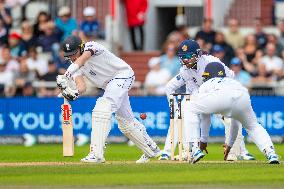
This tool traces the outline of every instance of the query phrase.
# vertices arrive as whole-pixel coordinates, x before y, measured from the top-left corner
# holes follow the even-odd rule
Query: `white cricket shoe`
[[[255,160],[255,157],[249,153],[244,154],[240,155],[239,159],[242,160]]]
[[[166,153],[162,153],[158,160],[162,160],[160,161],[166,160],[170,160],[170,156],[167,154]]]
[[[95,156],[94,153],[90,152],[86,157],[81,159],[81,162],[90,163],[105,163],[105,159],[104,158],[100,159]]]
[[[196,147],[194,152],[192,154],[190,163],[195,164],[196,163],[204,157],[206,155],[197,147]]]
[[[238,159],[237,155],[233,153],[229,153],[231,154],[228,154],[226,161],[237,161]]]
[[[135,162],[138,164],[148,163],[150,161],[150,157],[146,156],[148,155],[143,154],[140,158],[141,159],[139,159]]]
[[[146,163],[150,161],[150,158],[153,158],[146,155],[147,154],[143,154],[140,158],[141,159],[139,159],[135,162],[139,164],[142,163]],[[161,154],[162,153],[159,147],[157,146],[155,150],[152,152],[154,152],[154,156],[153,157],[159,157]]]
[[[278,157],[275,152],[271,152],[266,155],[268,156],[266,156],[269,162],[269,164],[279,164],[279,160]]]

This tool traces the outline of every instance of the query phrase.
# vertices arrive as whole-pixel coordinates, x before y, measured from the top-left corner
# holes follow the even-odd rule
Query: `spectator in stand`
[[[277,36],[274,34],[267,34],[267,37],[268,43],[273,43],[275,45],[276,49],[276,55],[280,57],[281,57],[281,54],[284,49],[284,46],[281,45],[281,43],[279,43]]]
[[[268,82],[269,84],[272,80],[271,74],[268,74],[267,72],[264,64],[259,63],[258,69],[257,74],[258,72],[257,76],[252,78],[252,82],[250,83],[262,84],[264,87]]]
[[[258,48],[263,49],[264,49],[267,43],[267,36],[265,32],[263,31],[261,19],[260,18],[256,18],[255,21],[255,34],[258,47]]]
[[[223,58],[225,62],[229,63],[231,59],[235,56],[234,50],[231,45],[230,45],[225,41],[225,37],[223,33],[221,32],[216,32],[215,39],[215,44],[217,44],[223,47],[225,53],[224,58]]]
[[[2,20],[8,32],[6,33],[9,33],[9,31],[12,26],[12,22],[13,22],[11,14],[11,12],[10,8],[8,8],[5,4],[5,0],[0,0],[0,20]]]
[[[244,38],[240,32],[239,29],[239,23],[237,19],[231,18],[233,19],[229,19],[228,24],[229,27],[225,37],[226,38],[226,42],[231,45],[234,49],[241,47],[244,45]]]
[[[60,49],[59,56],[54,59],[54,63],[56,64],[58,72],[59,72],[59,74],[63,75],[66,71],[70,64],[70,62],[69,61],[65,59],[64,54],[65,53],[61,50]]]
[[[29,97],[36,96],[36,93],[34,87],[33,87],[31,82],[25,82],[25,83],[22,89],[22,95],[20,96]]]
[[[172,31],[167,37],[167,41],[170,42],[175,43],[175,45],[177,48],[179,44],[186,39],[190,38],[188,31],[188,30],[187,26],[183,25],[179,26],[178,26],[176,30]]]
[[[44,35],[44,33],[43,29],[45,25],[49,20],[50,22],[50,17],[47,12],[42,11],[40,12],[39,13],[37,17],[36,22],[33,26],[33,31],[34,37],[38,38],[39,37],[42,35]]]
[[[213,29],[213,20],[210,18],[204,18],[202,28],[200,31],[198,31],[195,37],[196,38],[200,38],[204,39],[206,43],[207,49],[211,49],[213,44],[214,44],[215,37],[216,33]]]
[[[48,21],[48,22],[44,24],[42,29],[43,29],[44,34],[39,37],[37,43],[41,48],[42,46],[42,51],[46,53],[51,53],[56,54],[56,52],[54,52],[59,50],[59,45],[60,39],[62,35],[62,32],[55,26],[53,21]]]
[[[49,61],[48,64],[48,72],[44,75],[40,77],[40,79],[41,81],[50,82],[56,81],[56,78],[59,74],[55,63],[51,61]],[[57,87],[56,86],[54,87],[40,87],[39,94],[40,92],[40,96],[57,96],[58,93],[59,95],[59,91]]]
[[[165,87],[168,81],[172,78],[170,72],[166,69],[161,69],[160,64],[161,60],[160,57],[154,57],[149,60],[148,65],[150,69],[151,70],[147,73],[145,81],[144,86],[148,95],[165,95]]]
[[[161,55],[161,66],[162,70],[164,68],[168,70],[170,73],[172,78],[173,77],[179,72],[179,70],[181,65],[178,57],[176,54],[177,50],[177,48],[174,43],[166,41],[164,45],[164,50],[165,54]]]
[[[14,96],[15,92],[14,81],[14,77],[12,72],[6,70],[6,64],[5,64],[2,62],[0,62],[0,96],[5,96],[7,97]]]
[[[245,43],[243,49],[244,47],[244,51],[247,57],[247,60],[251,63],[254,58],[257,50],[258,50],[258,46],[255,35],[251,34],[250,34],[245,37]]]
[[[280,20],[279,25],[278,23],[278,27],[280,34],[279,38],[279,42],[284,48],[284,20]]]
[[[215,44],[215,46],[214,44],[211,50],[211,54],[216,57],[219,58],[228,68],[230,65],[230,59],[225,59],[225,52],[224,48],[220,45],[219,44]]]
[[[67,36],[77,34],[77,30],[78,28],[77,23],[75,19],[71,17],[71,12],[69,7],[65,6],[63,7],[61,7],[58,12],[58,16],[55,20],[55,24],[59,29],[63,31],[63,35],[61,39],[62,40],[64,40]]]
[[[230,68],[233,72],[234,70],[235,78],[236,80],[240,82],[243,86],[249,87],[249,86],[251,82],[251,77],[249,73],[243,70],[242,69],[242,63],[240,59],[236,57],[235,57],[231,60],[230,64]]]
[[[20,43],[22,51],[27,54],[27,52],[29,48],[37,46],[37,40],[34,36],[33,34],[33,30],[32,26],[29,21],[23,21],[21,26],[22,32],[21,39],[22,37],[21,43]]]
[[[29,70],[35,71],[35,74],[36,72],[38,76],[42,76],[46,74],[48,71],[48,62],[45,60],[38,57],[38,54],[36,48],[33,47],[28,50],[28,59],[26,60],[27,64]]]
[[[19,64],[17,60],[12,58],[9,47],[5,46],[3,48],[2,46],[1,53],[1,62],[6,65],[6,71],[9,71],[13,73],[14,74],[19,71]]]
[[[8,40],[8,44],[10,48],[11,54],[13,58],[17,58],[21,56],[23,51],[23,50],[20,45],[21,41],[21,35],[16,32],[13,32],[9,35]]]
[[[244,51],[245,50],[241,48],[237,48],[235,52],[236,52],[236,57],[240,59],[243,65],[244,70],[248,72],[252,77],[254,77],[258,75],[258,65],[263,55],[262,51],[260,50],[257,51],[254,59],[250,62],[247,59],[247,57]]]
[[[8,43],[8,31],[6,27],[4,25],[3,20],[0,19],[0,46],[7,45]]]
[[[85,7],[83,12],[84,18],[80,26],[80,35],[83,40],[83,41],[87,41],[94,40],[100,38],[104,38],[104,36],[101,30],[99,21],[97,20],[96,15],[96,10],[94,7],[88,6],[90,7]]]
[[[210,50],[209,48],[208,50],[204,39],[202,38],[196,38],[195,40],[199,45],[201,50],[202,49],[205,51],[209,52]]]
[[[23,89],[25,85],[27,82],[31,83],[36,80],[36,76],[35,72],[31,70],[28,67],[27,60],[26,58],[22,58],[20,62],[20,67],[19,71],[16,75],[15,77],[15,81],[17,88],[17,90],[16,95],[21,96],[23,92]]]
[[[281,75],[281,72],[284,66],[283,61],[281,58],[276,55],[276,48],[274,44],[272,43],[267,43],[265,51],[266,51],[266,55],[261,59],[260,63],[264,64],[267,72],[272,75],[272,79],[275,80]]]
[[[125,7],[127,19],[127,21],[130,32],[132,47],[135,50],[143,50],[144,46],[144,31],[143,27],[146,20],[146,14],[148,6],[148,1],[146,0],[125,0]]]

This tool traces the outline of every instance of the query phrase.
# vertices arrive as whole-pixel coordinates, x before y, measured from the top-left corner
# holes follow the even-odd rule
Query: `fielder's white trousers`
[[[189,123],[191,124],[186,125],[187,129],[191,131],[192,128],[197,128],[200,123],[200,114],[221,114],[227,117],[232,117],[232,124],[231,129],[238,126],[234,120],[238,120],[246,130],[248,134],[261,151],[268,147],[273,146],[272,142],[267,132],[258,122],[255,114],[252,108],[249,94],[246,90],[238,89],[233,89],[229,90],[225,88],[217,90],[208,93],[198,93],[195,97],[190,99],[189,106],[190,106],[189,113]],[[186,138],[186,142],[194,142],[198,141],[198,137],[190,135],[190,137]],[[229,141],[230,144],[234,141]],[[238,133],[231,133],[235,135]]]

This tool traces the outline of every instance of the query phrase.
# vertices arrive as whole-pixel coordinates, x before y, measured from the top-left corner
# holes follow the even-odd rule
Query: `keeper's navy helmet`
[[[181,57],[186,56],[184,55],[191,56],[186,58],[191,58],[194,54],[196,55],[200,54],[198,52],[200,51],[200,47],[198,43],[194,40],[188,39],[186,40],[185,40],[179,45],[178,49],[178,53],[177,53],[179,57]]]
[[[202,74],[203,80],[204,82],[212,78],[219,77],[226,77],[226,75],[224,67],[220,62],[212,62],[208,64],[205,68],[203,75]]]
[[[202,53],[199,45],[196,41],[190,39],[186,39],[188,40],[185,40],[179,45],[177,54],[179,58],[180,62],[183,66],[185,66],[190,69],[197,69],[197,64],[198,60]]]

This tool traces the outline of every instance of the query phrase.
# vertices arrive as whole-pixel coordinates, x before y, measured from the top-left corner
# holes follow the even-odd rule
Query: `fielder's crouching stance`
[[[144,154],[140,158],[136,163],[145,163],[149,161],[149,158],[160,155],[160,149],[147,133],[145,127],[135,118],[131,108],[128,93],[135,79],[134,73],[131,67],[121,59],[117,57],[103,46],[96,42],[92,41],[88,42],[85,44],[76,36],[69,36],[62,44],[62,48],[65,54],[64,56],[69,59],[72,63],[69,67],[64,75],[59,75],[57,78],[57,85],[61,90],[63,96],[69,100],[74,100],[87,89],[82,76],[84,75],[89,80],[96,86],[105,90],[103,96],[98,99],[92,113],[92,125],[90,153],[80,161],[87,162],[101,163],[105,162],[104,153],[105,142],[111,128],[111,119],[112,113],[115,113],[118,121],[118,126],[123,134],[136,144],[136,146],[142,150]],[[74,80],[76,84],[76,88],[75,89],[68,85],[70,79]]]
[[[203,76],[205,84],[204,82],[200,87],[197,94],[189,101],[190,109],[188,110],[189,124],[194,125],[200,125],[200,114],[222,114],[223,116],[232,118],[232,123],[230,127],[228,144],[225,144],[224,156],[224,160],[226,160],[232,146],[236,139],[238,132],[238,121],[240,122],[259,149],[264,153],[270,164],[279,164],[278,156],[276,154],[271,139],[267,132],[258,122],[255,114],[252,108],[249,94],[247,89],[244,87],[237,81],[227,77],[226,76],[225,70],[223,65],[217,62],[213,62],[208,64],[205,68]],[[204,125],[201,128],[202,138],[207,138],[210,125]],[[204,143],[207,147],[207,141],[202,141]]]

